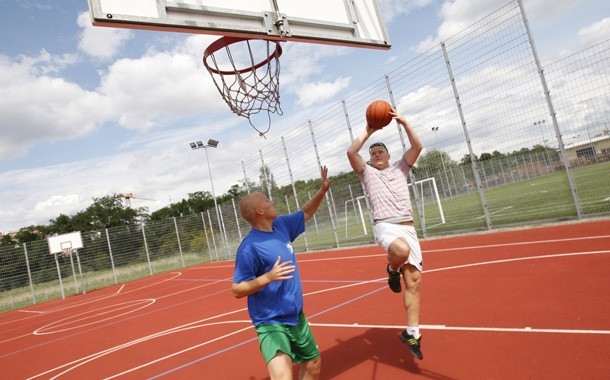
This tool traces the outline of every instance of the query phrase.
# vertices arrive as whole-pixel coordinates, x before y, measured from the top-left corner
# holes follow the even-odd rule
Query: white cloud
[[[340,57],[349,53],[349,48],[335,46],[314,44],[302,43],[291,43],[283,46],[284,52],[280,59],[281,65],[281,73],[280,82],[283,90],[291,92],[298,91],[303,83],[307,81],[313,75],[319,74],[327,69],[329,65],[328,61],[336,57]]]
[[[174,51],[159,52],[153,51],[138,59],[122,59],[115,62],[102,74],[101,83],[97,91],[107,97],[108,104],[116,116],[120,125],[126,128],[143,131],[166,124],[166,120],[174,120],[208,112],[225,112],[227,108],[212,81],[211,77],[202,65],[199,50],[195,53],[188,51],[188,47],[201,46],[202,39],[198,37],[190,37],[184,44],[176,47]]]
[[[226,112],[227,108],[201,62],[201,51],[209,38],[196,36],[187,39],[184,44],[176,46],[174,51],[164,52],[151,52],[137,59],[124,59],[114,62],[101,76],[101,85],[94,91],[89,91],[61,77],[50,76],[76,61],[73,55],[55,56],[43,50],[39,55],[31,57],[22,56],[17,61],[0,55],[0,114],[3,128],[0,137],[0,160],[24,156],[32,146],[40,142],[68,140],[89,135],[106,122],[117,122],[125,128],[144,131],[154,127],[164,126],[173,121],[209,112]]]
[[[608,39],[610,35],[610,18],[604,18],[604,19],[580,30],[578,34],[583,44],[589,46],[604,41]]]
[[[470,0],[445,0],[439,11],[439,16],[441,23],[437,29],[435,35],[430,35],[410,49],[415,52],[422,53],[434,47],[438,47],[441,41],[443,41],[466,29],[478,20],[483,18],[507,4],[506,0],[488,0],[484,1]],[[525,11],[530,22],[543,18],[548,18],[554,15],[564,13],[583,0],[532,0],[524,2]]]
[[[60,57],[56,59],[43,51],[38,57],[22,57],[18,62],[0,55],[0,111],[3,132],[0,136],[0,160],[24,155],[31,146],[42,141],[54,141],[74,138],[86,135],[96,128],[96,112],[88,112],[95,105],[99,105],[103,100],[97,94],[84,90],[79,86],[64,79],[40,74],[56,70],[51,68],[61,66],[68,62]]]
[[[334,82],[319,82],[304,84],[299,91],[297,103],[302,106],[306,107],[332,99],[337,93],[348,87],[351,80],[351,78],[338,77]]]
[[[93,57],[99,59],[106,60],[110,59],[116,55],[123,43],[132,38],[132,32],[125,29],[105,27],[96,27],[92,26],[91,19],[88,12],[83,12],[78,16],[77,23],[82,29],[78,46],[80,50]]]
[[[36,203],[34,207],[34,212],[47,213],[50,211],[53,215],[58,215],[62,213],[71,213],[78,204],[80,197],[76,194],[69,194],[65,195],[54,195],[49,198],[42,201]]]
[[[414,9],[423,8],[433,3],[433,0],[381,0],[380,5],[382,10],[382,14],[384,19],[387,24],[397,17],[405,15],[409,13]]]

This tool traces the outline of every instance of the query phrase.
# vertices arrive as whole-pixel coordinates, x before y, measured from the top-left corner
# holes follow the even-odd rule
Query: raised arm
[[[347,151],[347,156],[349,161],[352,168],[357,174],[361,174],[364,170],[364,166],[366,163],[365,159],[358,153],[364,144],[368,139],[368,138],[377,130],[367,125],[366,129],[360,136],[356,138],[350,146]]]
[[[327,174],[328,170],[326,166],[321,166],[321,174],[322,180],[320,188],[312,198],[304,204],[301,208],[304,214],[305,221],[309,220],[315,213],[319,207],[326,193],[330,188],[331,183],[327,178]]]
[[[394,118],[404,129],[406,133],[410,143],[410,147],[405,153],[403,157],[407,164],[411,167],[414,165],[422,150],[423,146],[418,136],[415,131],[407,120],[402,116],[393,108],[392,109],[391,113]]]

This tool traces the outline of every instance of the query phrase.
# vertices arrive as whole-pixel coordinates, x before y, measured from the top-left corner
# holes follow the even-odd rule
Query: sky
[[[338,102],[456,33],[507,3],[503,0],[379,0],[392,45],[390,50],[366,49],[302,43],[285,43],[281,62],[281,96],[283,116],[274,122],[265,138],[259,137],[247,120],[232,113],[220,96],[202,62],[203,51],[217,36],[155,31],[92,27],[86,0],[3,0],[0,4],[0,210],[0,232],[6,233],[32,225],[46,224],[61,214],[72,215],[87,208],[94,198],[121,193],[131,193],[146,199],[131,199],[133,207],[147,207],[151,212],[186,198],[195,191],[209,191],[209,176],[204,152],[190,150],[189,142],[212,139],[220,141],[218,148],[208,150],[216,195],[222,195],[243,176],[240,161],[268,144],[276,143],[283,134],[304,122],[332,102]],[[610,37],[610,2],[602,0],[523,0],[541,62],[551,62]]]

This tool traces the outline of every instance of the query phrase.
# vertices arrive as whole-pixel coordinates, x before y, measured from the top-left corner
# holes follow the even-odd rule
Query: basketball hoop
[[[74,251],[72,248],[66,248],[68,249],[63,249],[61,255],[60,253],[60,257],[71,257]]]
[[[211,44],[205,51],[203,57],[204,65],[211,75],[218,90],[232,111],[240,116],[246,117],[253,128],[263,137],[269,131],[271,123],[270,113],[283,114],[280,105],[279,88],[280,58],[282,51],[279,41],[274,41],[233,37],[222,37]],[[259,130],[253,123],[251,118],[262,111],[267,111],[268,126],[265,131]],[[266,55],[262,57],[255,57],[256,53],[261,54],[260,50],[252,47],[252,43],[266,43]],[[239,43],[247,46],[247,57],[243,53],[246,49],[234,47],[233,54],[229,46]],[[240,64],[235,63],[241,58]],[[220,52],[224,48],[225,54]]]

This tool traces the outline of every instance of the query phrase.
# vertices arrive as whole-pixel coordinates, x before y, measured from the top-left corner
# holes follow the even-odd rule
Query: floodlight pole
[[[447,172],[445,166],[443,152],[439,149],[440,156],[443,170],[445,177],[450,196],[452,199],[452,193],[450,183],[448,179]],[[437,133],[439,129],[438,125],[437,127],[432,127],[432,130],[435,134],[435,139],[438,146],[438,140]],[[444,191],[443,191],[445,196],[446,198],[446,195]],[[443,185],[443,190],[445,190],[444,187]]]
[[[191,142],[190,145],[192,150],[201,149],[205,150],[206,159],[211,185],[213,199],[217,218],[219,229],[219,231],[222,231],[222,226],[216,198],[211,169],[207,148],[211,147],[212,148],[216,148],[220,142],[216,140],[209,139],[206,146],[201,142],[203,141]]]
[[[540,121],[533,122],[534,126],[538,125],[540,129],[542,138],[543,145],[546,146],[546,142],[547,140],[545,139],[542,127],[542,123],[545,123],[545,120],[540,120]]]

